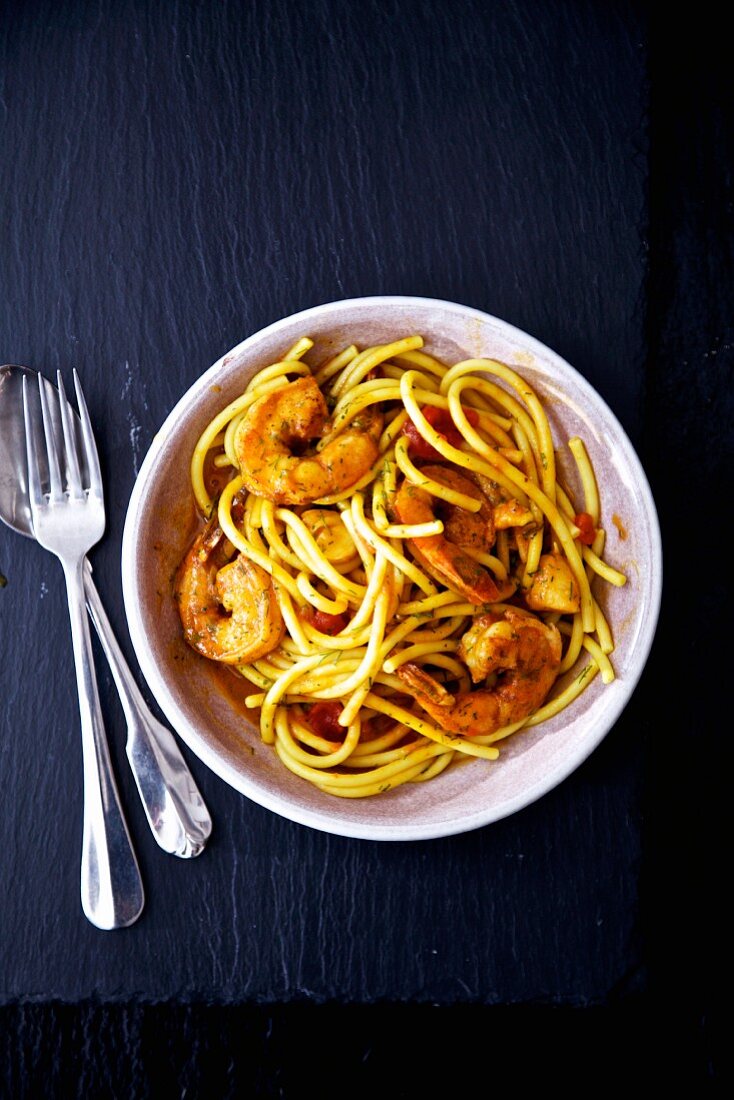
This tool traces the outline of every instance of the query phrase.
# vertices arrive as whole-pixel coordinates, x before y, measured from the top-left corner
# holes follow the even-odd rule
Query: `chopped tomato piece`
[[[592,517],[587,513],[583,512],[576,515],[574,519],[575,525],[579,528],[580,532],[578,539],[583,545],[590,546],[593,544],[596,533]]]
[[[349,617],[345,612],[338,614],[330,614],[317,609],[312,612],[311,621],[314,628],[325,634],[332,635],[336,635],[346,627],[349,621]]]
[[[320,701],[312,705],[308,713],[308,721],[310,726],[318,735],[327,739],[334,739],[343,740],[345,733],[345,728],[339,724],[338,719],[343,709],[342,703],[335,701]]]
[[[421,410],[429,424],[451,445],[458,448],[463,438],[454,423],[449,411],[431,406],[424,406]],[[443,456],[429,443],[422,436],[413,421],[408,419],[403,426],[402,431],[409,441],[409,450],[412,456],[433,461],[441,461]],[[474,409],[463,409],[470,424],[475,428],[479,422],[479,415]]]

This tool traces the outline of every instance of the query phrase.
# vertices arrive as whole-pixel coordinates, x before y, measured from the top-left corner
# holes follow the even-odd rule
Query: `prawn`
[[[496,685],[453,695],[415,663],[406,663],[396,671],[407,690],[427,713],[446,731],[467,736],[485,735],[529,717],[544,700],[557,676],[561,659],[561,637],[555,626],[510,608],[500,613],[490,613],[480,616],[462,637],[458,655],[467,665],[474,683],[482,681],[491,673],[499,673]]]
[[[499,598],[499,590],[490,572],[465,551],[486,552],[493,546],[495,535],[492,508],[476,484],[467,477],[448,467],[431,465],[420,468],[427,477],[449,488],[481,501],[481,509],[475,513],[440,500],[406,479],[395,497],[395,511],[401,523],[411,525],[428,522],[440,517],[444,524],[444,534],[424,536],[407,540],[411,550],[419,563],[438,581],[454,589],[475,605],[491,602]]]
[[[304,454],[309,445],[327,435],[330,425],[328,406],[316,380],[309,375],[261,397],[248,409],[235,434],[234,446],[244,483],[248,490],[277,504],[304,505],[348,489],[367,473],[379,454],[378,444],[383,424],[383,415],[370,405],[355,417],[344,430],[326,444],[320,452]]]
[[[218,524],[216,513],[193,543],[179,567],[176,578],[175,592],[186,641],[203,656],[228,664],[244,664],[258,659],[275,649],[283,638],[285,626],[271,577],[266,571],[242,554],[229,561],[225,536]]]

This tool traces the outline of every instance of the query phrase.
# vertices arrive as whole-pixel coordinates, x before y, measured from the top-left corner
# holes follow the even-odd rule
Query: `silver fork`
[[[81,871],[81,904],[86,917],[98,928],[110,929],[128,926],[138,918],[144,906],[143,884],[115,784],[99,700],[84,593],[83,569],[86,552],[101,539],[106,521],[98,456],[87,408],[77,375],[73,374],[81,425],[81,442],[74,425],[60,374],[58,378],[58,397],[64,443],[55,437],[49,401],[58,400],[41,375],[39,381],[43,433],[33,416],[27,381],[23,379],[23,389],[29,496],[36,540],[60,559],[65,573],[82,729],[84,801]],[[45,441],[48,487],[42,484],[38,458]]]
[[[87,607],[112,673],[127,722],[126,750],[130,766],[151,831],[161,849],[180,858],[194,858],[204,850],[212,828],[212,822],[206,805],[171,731],[155,717],[143,698],[117,641],[96,588],[89,559],[85,557],[84,572]],[[22,415],[22,387],[24,378],[28,379],[33,419],[42,420],[37,373],[25,367],[5,365],[0,368],[0,434],[6,447],[0,458],[0,519],[23,536],[35,538],[27,491],[25,434],[21,419],[16,423],[13,395],[17,394],[17,412]],[[59,400],[49,382],[44,380],[54,436],[59,442],[63,437]],[[39,463],[42,482],[47,479],[44,446]],[[67,405],[77,434],[81,423],[74,409]]]

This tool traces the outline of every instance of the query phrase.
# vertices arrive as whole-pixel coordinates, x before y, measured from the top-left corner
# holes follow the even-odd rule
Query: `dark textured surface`
[[[60,570],[46,553],[0,530],[0,684],[0,780],[5,796],[0,814],[0,999],[44,1002],[7,1009],[10,1095],[21,1095],[43,1050],[57,1050],[41,1080],[58,1082],[63,1065],[98,1096],[116,1092],[108,1066],[125,1064],[119,1094],[152,1095],[153,1029],[183,1060],[174,1096],[216,1064],[222,1095],[245,1084],[282,1095],[288,1084],[285,1034],[337,1027],[333,1016],[297,1020],[255,1008],[247,1018],[204,1010],[135,1008],[137,999],[253,1002],[398,1002],[449,1005],[633,1005],[623,1027],[610,1015],[514,1018],[500,1028],[505,1050],[517,1050],[515,1026],[535,1041],[573,1032],[604,1067],[629,1065],[650,1002],[678,1045],[679,1070],[712,1074],[711,1020],[722,906],[716,878],[717,693],[726,673],[709,641],[726,587],[715,575],[694,586],[697,612],[683,639],[669,592],[692,591],[687,542],[677,539],[681,501],[696,499],[717,515],[731,435],[721,393],[731,374],[731,149],[717,36],[689,27],[647,22],[644,7],[630,3],[309,4],[0,4],[0,209],[0,358],[47,370],[78,366],[99,433],[108,491],[109,528],[94,557],[100,590],[128,655],[119,581],[119,550],[124,511],[137,467],[156,428],[189,382],[233,344],[271,320],[319,301],[368,293],[417,293],[464,301],[505,318],[555,347],[599,388],[630,433],[651,476],[666,539],[666,599],[658,644],[637,693],[601,749],[563,786],[514,817],[464,837],[413,845],[378,845],[315,834],[252,806],[191,760],[215,819],[215,835],[205,855],[190,865],[165,857],[150,839],[124,762],[122,721],[107,676],[101,682],[119,775],[149,894],[140,924],[121,934],[98,933],[84,921],[78,906],[79,745]],[[368,1065],[370,1045],[389,1041],[375,1015],[340,1019],[364,1037],[347,1050],[356,1065]],[[243,1051],[262,1057],[262,1077],[232,1068]],[[61,1051],[82,1042],[88,1068]],[[692,478],[693,458],[708,471],[703,487]],[[474,1016],[468,1032],[476,1043],[486,1018]],[[74,1016],[57,1004],[90,999]],[[93,1008],[98,1001],[127,1001],[120,1009]]]
[[[99,436],[109,504],[108,535],[93,555],[99,588],[128,651],[119,580],[120,537],[127,500],[140,459],[169,408],[195,377],[230,346],[271,320],[315,302],[386,291],[432,295],[471,303],[516,323],[561,352],[606,395],[634,439],[639,441],[644,380],[645,86],[643,21],[629,4],[540,5],[534,20],[517,4],[422,4],[104,4],[94,7],[30,3],[13,7],[4,25],[4,130],[7,149],[0,188],[8,234],[3,252],[2,357],[46,370],[79,369]],[[9,535],[2,535],[3,573],[3,787],[16,793],[0,817],[3,877],[14,885],[5,898],[1,992],[4,999],[115,999],[310,1000],[586,1004],[645,984],[638,920],[644,685],[604,746],[570,781],[519,816],[470,835],[432,843],[383,845],[318,835],[252,805],[193,762],[216,822],[213,841],[202,858],[191,864],[164,857],[149,837],[122,754],[123,725],[107,678],[102,683],[120,778],[147,886],[148,904],[140,923],[119,935],[99,934],[83,919],[77,899],[80,775],[76,708],[59,567],[50,555]]]
[[[699,1081],[705,1046],[698,1037],[670,1058],[670,1035],[651,1034],[648,1013],[634,1000],[623,1008],[566,1009],[530,1006],[505,1008],[455,1006],[439,1010],[424,1006],[313,1008],[302,1005],[237,1008],[164,1006],[55,1006],[54,1030],[43,1026],[47,1014],[31,1004],[18,1007],[12,1046],[0,1036],[0,1063],[9,1052],[8,1097],[47,1095],[155,1099],[166,1097],[371,1097],[377,1094],[392,1098],[476,1094],[483,1079],[522,1096],[527,1089],[541,1094],[554,1084],[584,1096],[600,1081],[608,1088],[627,1090],[631,1079],[640,1087],[654,1088],[673,1083],[679,1088]],[[74,1082],[78,1091],[64,1090],[64,1082]]]

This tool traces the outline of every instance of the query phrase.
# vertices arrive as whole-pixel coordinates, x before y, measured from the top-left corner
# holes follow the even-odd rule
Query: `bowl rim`
[[[637,687],[649,657],[658,624],[662,595],[663,573],[662,541],[658,515],[649,481],[632,442],[611,407],[581,373],[554,350],[517,326],[473,306],[431,297],[400,295],[368,295],[320,303],[279,319],[249,335],[227,351],[190,385],[177,401],[154,436],[137,474],[126,513],[122,542],[121,567],[123,598],[130,636],[141,671],[161,710],[188,748],[223,781],[255,803],[291,821],[327,833],[358,839],[397,841],[434,839],[468,832],[503,819],[534,803],[570,776],[586,760],[613,728]],[[636,662],[628,671],[621,689],[592,734],[573,753],[566,755],[536,783],[491,808],[424,825],[409,824],[351,823],[293,804],[286,796],[274,795],[221,759],[180,709],[158,667],[143,624],[136,567],[136,538],[147,487],[155,477],[156,463],[171,431],[182,415],[196,405],[217,372],[231,359],[260,341],[297,322],[323,318],[350,308],[358,310],[377,305],[439,307],[445,312],[473,316],[521,344],[530,353],[552,361],[571,373],[578,388],[599,404],[626,446],[626,459],[634,474],[636,487],[646,506],[651,556],[650,602],[636,642]]]

